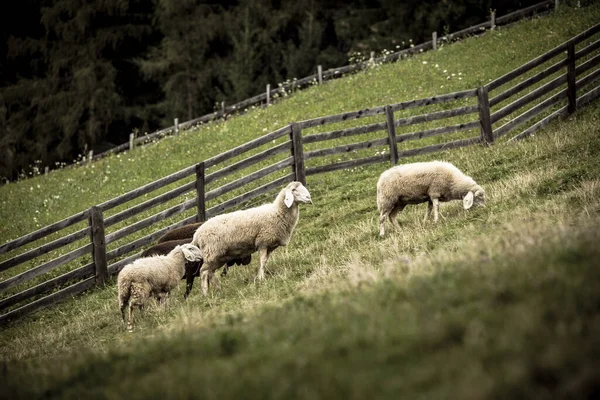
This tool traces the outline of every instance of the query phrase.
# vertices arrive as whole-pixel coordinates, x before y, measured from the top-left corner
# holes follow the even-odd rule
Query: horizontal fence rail
[[[526,129],[509,140],[522,140],[560,116],[566,115],[600,96],[599,39],[576,51],[575,46],[600,32],[600,23],[483,87],[295,122],[191,166],[0,246],[0,255],[23,248],[39,240],[47,241],[0,261],[0,322],[11,320],[68,298],[103,282],[140,256],[140,249],[154,242],[170,229],[199,221],[245,205],[295,180],[305,182],[306,176],[388,162],[393,165],[406,158],[479,144],[490,144],[524,124]],[[326,132],[308,133],[331,123],[354,125],[362,118],[370,118],[367,123]],[[24,270],[23,265],[38,257],[61,249],[63,254]],[[75,230],[51,241],[48,236],[66,228]],[[192,210],[196,212],[173,223],[168,220]],[[134,200],[138,203],[117,212],[113,209]],[[500,87],[518,78],[522,81],[503,91]],[[139,199],[158,190],[164,192],[143,201]],[[141,231],[159,225],[164,226],[149,233]],[[52,271],[54,275],[41,282],[39,278]],[[74,226],[86,221],[89,225],[84,228]],[[498,90],[499,94],[489,96],[489,90]],[[460,107],[446,103],[460,102]],[[542,71],[531,71],[538,66]],[[555,60],[558,55],[567,58]]]

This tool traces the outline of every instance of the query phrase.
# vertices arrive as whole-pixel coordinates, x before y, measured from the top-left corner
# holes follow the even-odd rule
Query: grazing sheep
[[[147,257],[157,255],[166,255],[177,246],[190,243],[192,239],[191,236],[189,239],[171,240],[159,243],[147,249],[141,253],[141,257]],[[195,277],[199,276],[199,271],[203,261],[189,261],[185,263],[185,272],[182,279],[186,279],[186,291],[183,298],[187,298],[192,288]],[[248,265],[251,261],[251,255],[248,256],[228,261],[225,266],[221,275],[226,276],[228,268],[234,265]]]
[[[380,236],[384,236],[384,225],[387,217],[395,228],[400,229],[396,217],[408,204],[416,204],[428,202],[428,208],[424,217],[426,221],[433,208],[435,222],[437,222],[439,202],[462,199],[464,209],[469,209],[473,204],[481,206],[484,202],[484,190],[470,177],[465,175],[453,165],[447,162],[433,161],[429,162],[420,162],[392,167],[381,174],[377,184],[377,204],[380,215],[379,220]]]
[[[280,246],[286,246],[289,242],[299,218],[299,203],[312,203],[310,193],[300,182],[292,182],[279,192],[274,202],[253,208],[220,215],[210,219],[200,226],[194,235],[192,243],[200,248],[204,261],[200,274],[203,294],[206,295],[215,271],[228,261],[234,259],[247,256],[257,251],[260,255],[260,265],[257,279],[264,280],[264,269],[271,252]]]
[[[140,258],[125,266],[118,275],[118,298],[123,320],[125,323],[125,308],[129,305],[129,315],[127,327],[129,331],[133,331],[133,308],[137,305],[141,311],[145,302],[150,296],[154,296],[161,301],[168,296],[170,292],[177,284],[183,275],[186,261],[195,262],[202,260],[201,252],[197,247],[190,244],[184,244],[177,246],[166,255],[159,255],[150,257]]]
[[[190,243],[195,232],[198,228],[204,222],[194,223],[185,225],[172,229],[166,233],[158,239],[157,243],[160,243],[173,240],[178,240],[189,239],[187,243]]]

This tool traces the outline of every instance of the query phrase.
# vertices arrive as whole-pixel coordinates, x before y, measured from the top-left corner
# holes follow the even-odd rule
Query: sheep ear
[[[285,191],[285,195],[284,204],[289,208],[291,207],[294,201],[294,196],[291,190],[290,191],[289,189]]]
[[[463,199],[463,206],[465,210],[467,210],[471,208],[473,204],[474,196],[473,192],[471,191],[469,191],[465,197]]]

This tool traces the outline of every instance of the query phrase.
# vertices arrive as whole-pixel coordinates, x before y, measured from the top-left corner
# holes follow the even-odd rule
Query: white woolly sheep
[[[200,249],[204,259],[204,263],[200,271],[200,276],[203,294],[206,295],[215,271],[225,263],[233,259],[239,259],[258,251],[260,256],[260,264],[257,279],[264,280],[264,269],[271,252],[280,246],[286,246],[289,242],[299,218],[299,208],[298,203],[312,203],[310,192],[298,181],[290,183],[280,191],[274,202],[253,208],[220,215],[208,220],[195,232],[192,243]]]
[[[406,205],[428,202],[428,206],[425,216],[426,221],[433,208],[435,222],[437,222],[439,202],[462,199],[464,209],[470,209],[473,204],[481,206],[484,202],[485,191],[470,177],[465,175],[451,163],[439,161],[420,162],[392,167],[381,174],[377,184],[377,204],[380,215],[379,220],[380,236],[384,236],[384,225],[387,217],[395,228],[400,229],[396,218],[398,213],[402,211]]]
[[[129,331],[133,331],[133,308],[137,305],[141,311],[145,303],[150,296],[156,297],[161,303],[181,279],[184,274],[186,261],[197,262],[202,260],[201,252],[197,247],[190,244],[185,244],[177,246],[166,255],[162,255],[140,258],[125,266],[118,275],[118,299],[123,320],[125,323],[125,308],[129,305],[129,315],[127,327]]]

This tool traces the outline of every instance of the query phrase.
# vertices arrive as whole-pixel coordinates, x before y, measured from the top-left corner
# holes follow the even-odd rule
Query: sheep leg
[[[394,207],[394,209],[390,212],[389,216],[389,219],[392,224],[393,227],[398,231],[401,229],[397,220],[397,216],[406,206],[406,204],[399,204]]]
[[[209,281],[208,270],[204,270],[204,268],[202,268],[200,272],[201,287],[203,295],[206,296],[208,295],[209,283]]]
[[[428,201],[428,205],[423,222],[426,222],[429,217],[431,214],[433,208],[433,204],[432,201]]]
[[[264,269],[269,257],[270,252],[268,248],[262,248],[259,250],[260,256],[260,265],[257,278],[260,281],[264,280],[265,276],[265,272]]]
[[[434,214],[434,222],[436,222],[437,224],[438,218],[439,200],[438,198],[434,198],[430,201],[432,201],[433,210]]]
[[[129,312],[127,328],[129,332],[132,332],[133,330],[133,312],[134,304],[130,303],[129,306]]]

